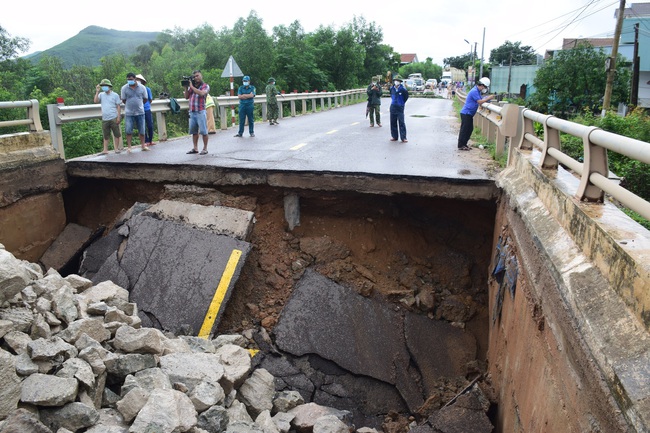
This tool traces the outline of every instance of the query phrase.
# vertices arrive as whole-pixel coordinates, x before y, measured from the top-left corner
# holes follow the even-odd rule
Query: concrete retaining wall
[[[500,431],[546,432],[561,431],[621,432],[649,430],[650,412],[648,405],[650,398],[649,339],[643,323],[621,296],[619,290],[592,260],[584,250],[608,251],[607,246],[592,244],[588,242],[604,242],[600,236],[583,236],[587,232],[598,232],[596,221],[589,222],[583,206],[593,211],[595,205],[580,204],[565,189],[567,179],[560,173],[555,180],[543,180],[531,154],[514,152],[511,164],[500,176],[498,183],[503,190],[495,226],[495,249],[500,236],[518,262],[518,275],[514,296],[505,290],[500,316],[495,309],[499,284],[493,277],[490,281],[490,343],[488,357],[491,378],[500,398],[499,413]],[[556,211],[570,209],[573,216],[566,228],[556,216]],[[621,230],[627,217],[608,208]],[[608,253],[612,258],[619,249],[610,248]],[[573,233],[571,227],[584,227]],[[618,260],[610,259],[615,267]]]
[[[68,185],[65,163],[51,145],[48,130],[41,133],[26,133],[0,136],[0,243],[4,244],[7,250],[20,259],[36,262],[65,227],[66,218],[63,200],[61,193]]]

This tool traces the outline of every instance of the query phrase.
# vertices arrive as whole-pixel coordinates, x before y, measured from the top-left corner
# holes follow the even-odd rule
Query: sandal
[[[467,151],[468,151],[471,149],[467,146],[462,146],[464,147],[459,147],[458,150]]]
[[[187,152],[185,153],[190,154],[197,154],[198,152],[198,150],[193,149]]]
[[[208,151],[207,150],[203,150],[198,154],[203,155],[209,154],[208,153]]]

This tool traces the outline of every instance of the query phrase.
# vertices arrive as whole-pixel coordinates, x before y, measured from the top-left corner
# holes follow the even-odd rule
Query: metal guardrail
[[[4,101],[0,102],[0,109],[26,108],[26,117],[23,119],[19,119],[4,121],[0,121],[0,127],[18,126],[25,125],[29,125],[29,132],[42,132],[43,130],[40,119],[39,108],[39,101],[34,99],[27,101]]]
[[[361,98],[366,96],[366,88],[332,92],[294,93],[278,95],[278,101],[280,116],[282,116],[284,103],[289,103],[292,117],[297,116],[296,103],[302,102],[302,113],[307,113],[307,102],[311,101],[311,112],[317,112],[317,102],[320,101],[321,110],[333,108],[350,103],[358,102]],[[101,119],[101,104],[66,106],[51,103],[48,107],[49,126],[53,147],[65,158],[61,127],[63,123],[95,119]],[[151,101],[151,112],[156,115],[156,122],[159,141],[166,141],[168,137],[167,133],[165,117],[171,110],[168,99],[159,99]],[[213,98],[220,114],[220,128],[225,131],[228,127],[228,120],[226,116],[226,111],[229,106],[233,109],[239,105],[239,99],[235,96],[219,96]],[[265,95],[259,95],[254,98],[254,104],[262,104],[262,114],[263,122],[267,117],[267,104]],[[190,102],[186,99],[176,99],[182,111],[188,111]]]
[[[608,132],[593,126],[587,126],[561,119],[551,115],[542,114],[529,109],[511,104],[500,105],[483,103],[473,121],[481,129],[481,133],[487,140],[496,142],[496,154],[501,155],[504,151],[506,139],[510,138],[511,148],[527,149],[538,148],[542,153],[539,166],[544,169],[557,170],[560,163],[581,177],[575,196],[582,201],[603,202],[605,193],[646,219],[650,220],[650,203],[621,186],[618,181],[610,178],[607,155],[608,150],[628,157],[646,164],[650,164],[650,143]],[[561,151],[560,132],[583,139],[583,162],[577,161]],[[542,139],[535,135],[535,122],[544,126],[544,134]],[[457,98],[464,103],[467,94],[456,92]]]

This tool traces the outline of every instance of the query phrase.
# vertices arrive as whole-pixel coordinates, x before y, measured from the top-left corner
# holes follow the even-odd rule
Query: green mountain
[[[135,53],[137,47],[155,40],[160,32],[120,31],[94,26],[89,26],[73,37],[47,50],[32,54],[27,58],[36,64],[45,55],[59,58],[66,69],[75,65],[92,66],[99,66],[101,58],[111,54],[120,53],[131,55]]]

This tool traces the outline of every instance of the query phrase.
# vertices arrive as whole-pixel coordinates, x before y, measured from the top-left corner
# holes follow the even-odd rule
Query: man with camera
[[[210,90],[209,84],[204,83],[200,70],[195,70],[192,75],[191,80],[183,81],[181,83],[184,87],[184,97],[189,100],[189,132],[192,136],[193,144],[193,149],[187,152],[187,154],[194,154],[199,153],[198,148],[198,135],[201,134],[203,141],[203,148],[200,152],[200,156],[208,153],[208,135],[206,109],[206,98]]]
[[[370,122],[370,127],[374,127],[375,121],[376,119],[377,126],[381,127],[380,111],[382,91],[380,84],[374,76],[371,83],[367,89],[368,100],[367,105],[367,114],[369,114]]]

